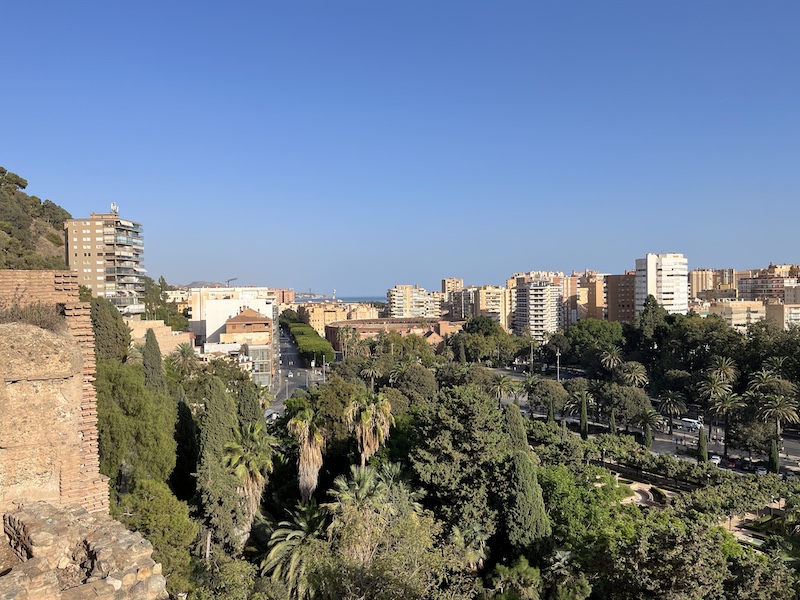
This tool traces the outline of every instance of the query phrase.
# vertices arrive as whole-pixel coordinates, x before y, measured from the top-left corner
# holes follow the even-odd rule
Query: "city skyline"
[[[26,192],[56,202],[77,218],[105,212],[116,201],[121,216],[143,224],[148,275],[176,284],[234,279],[236,285],[263,285],[344,296],[379,296],[398,283],[436,290],[442,278],[459,277],[468,285],[502,284],[513,273],[533,270],[623,272],[648,253],[683,253],[694,268],[764,268],[770,263],[800,263],[793,244],[800,186],[800,80],[795,76],[800,43],[793,29],[800,11],[797,3],[672,3],[667,6],[617,1],[604,3],[487,5],[474,2],[408,3],[383,5],[242,3],[224,9],[204,1],[185,8],[144,2],[136,5],[81,4],[11,5],[3,12],[8,22],[28,25],[8,28],[0,49],[15,65],[15,93],[6,95],[0,164],[31,182]]]

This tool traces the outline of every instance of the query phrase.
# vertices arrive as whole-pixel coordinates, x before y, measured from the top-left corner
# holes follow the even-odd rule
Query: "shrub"
[[[28,305],[22,306],[17,304],[7,307],[0,306],[0,323],[27,323],[51,331],[58,333],[63,333],[67,330],[66,322],[56,306],[43,303],[36,303]]]

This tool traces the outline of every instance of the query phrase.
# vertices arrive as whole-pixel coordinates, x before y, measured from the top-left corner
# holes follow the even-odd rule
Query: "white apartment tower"
[[[70,269],[79,273],[79,283],[91,289],[94,296],[107,298],[124,314],[139,314],[144,312],[144,273],[143,262],[144,244],[141,224],[120,218],[116,204],[112,203],[110,212],[102,214],[93,213],[87,218],[66,220],[64,224],[66,261]]]
[[[684,255],[675,253],[659,254],[650,253],[644,258],[636,259],[635,290],[635,313],[642,312],[647,295],[653,295],[657,301],[661,305],[670,313],[686,314],[688,310],[688,262]]]
[[[547,334],[554,332],[563,326],[561,304],[561,287],[549,281],[530,281],[525,283],[520,282],[516,288],[516,308],[514,316],[514,330],[519,336],[529,332],[533,338],[541,342],[546,338]]]
[[[423,288],[413,285],[396,285],[395,287],[387,291],[387,301],[389,318],[424,318],[437,319],[441,318],[441,294],[429,293]]]

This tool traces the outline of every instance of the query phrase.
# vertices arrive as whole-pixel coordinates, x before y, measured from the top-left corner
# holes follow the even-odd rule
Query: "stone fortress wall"
[[[0,598],[75,600],[84,598],[157,600],[167,598],[161,566],[152,560],[152,545],[139,534],[131,532],[108,516],[109,494],[107,478],[99,473],[94,342],[89,303],[79,303],[77,273],[66,271],[0,271],[0,308],[37,303],[54,304],[63,310],[68,330],[64,336],[25,324],[0,324],[0,508],[4,535],[0,545]]]

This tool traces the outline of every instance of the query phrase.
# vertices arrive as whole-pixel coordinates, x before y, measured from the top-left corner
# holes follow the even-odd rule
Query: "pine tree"
[[[163,394],[168,393],[165,371],[159,345],[152,327],[146,331],[144,350],[142,355],[145,383],[146,387],[152,391]]]
[[[698,440],[697,457],[698,463],[704,463],[708,461],[707,440],[704,427],[700,427],[698,434]]]
[[[235,555],[241,550],[242,541],[237,533],[237,528],[246,518],[237,493],[238,481],[235,475],[225,465],[225,444],[234,441],[238,424],[234,401],[226,392],[222,381],[215,377],[208,384],[205,391],[205,411],[201,417],[199,462],[197,474],[197,485],[200,502],[200,510],[213,541],[221,546],[227,552]]]
[[[551,527],[543,502],[542,491],[528,450],[515,452],[512,458],[512,464],[510,476],[510,489],[505,518],[509,541],[516,554],[527,553],[534,549],[535,545],[551,535]]]

